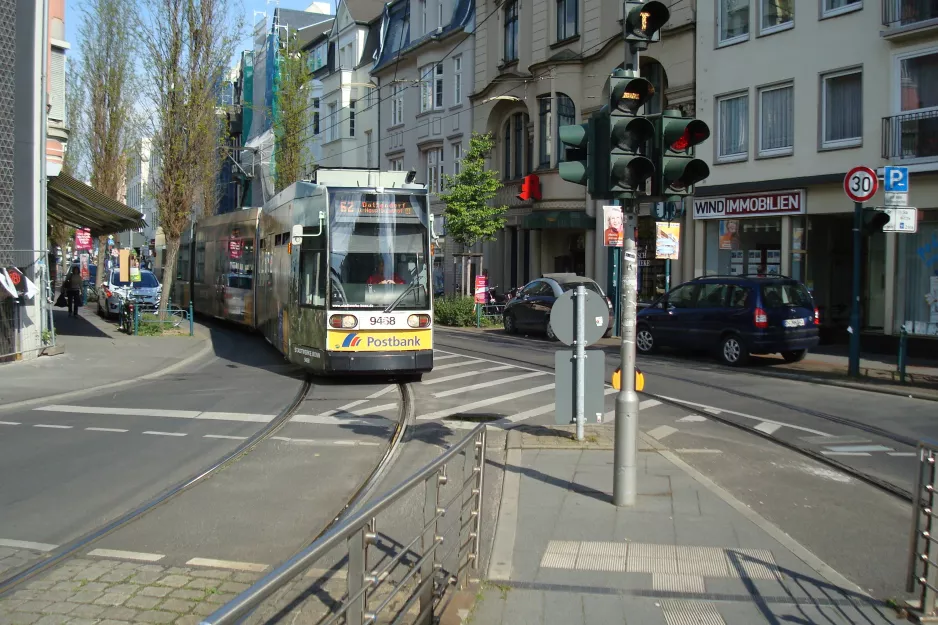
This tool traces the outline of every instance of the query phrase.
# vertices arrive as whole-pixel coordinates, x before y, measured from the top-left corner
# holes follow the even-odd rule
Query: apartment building
[[[505,286],[517,286],[546,272],[574,271],[607,285],[609,261],[614,249],[602,246],[602,202],[588,198],[583,187],[561,180],[556,166],[562,158],[558,126],[581,123],[603,105],[601,93],[607,75],[624,64],[625,49],[622,34],[623,5],[619,0],[487,0],[478,2],[472,101],[474,131],[493,133],[498,143],[490,165],[500,171],[505,184],[496,201],[508,206],[507,225],[494,242],[483,244],[484,264],[493,283]],[[695,1],[672,3],[670,20],[662,32],[661,39],[641,55],[639,72],[654,84],[658,95],[644,107],[647,113],[661,112],[663,106],[693,114],[695,94],[694,41]],[[640,219],[641,291],[653,292],[665,270],[665,261],[654,261],[654,227],[650,216]],[[540,197],[524,200],[518,197],[526,176],[540,188]]]
[[[931,2],[896,0],[818,0],[797,4],[790,0],[699,0],[697,18],[697,115],[711,126],[713,137],[696,153],[711,165],[710,177],[697,186],[693,206],[685,217],[682,251],[685,274],[698,275],[776,272],[803,280],[819,302],[822,324],[835,335],[847,329],[851,299],[853,203],[844,195],[843,182],[846,171],[859,164],[881,170],[887,163],[911,166],[910,203],[920,210],[917,234],[886,233],[867,238],[863,245],[862,330],[877,335],[896,334],[903,325],[915,335],[938,335],[938,129],[938,13]],[[882,189],[868,206],[884,206]]]
[[[153,176],[157,170],[153,161],[151,138],[143,138],[136,142],[128,157],[125,184],[125,204],[141,213],[146,224],[143,228],[120,233],[120,247],[136,249],[144,260],[152,260],[156,254],[158,237],[162,240],[162,233],[159,229],[159,216],[153,193],[154,183]],[[165,255],[165,242],[162,246]]]
[[[473,121],[472,106],[468,96],[473,90],[474,39],[471,34],[475,23],[474,3],[470,0],[398,0],[387,5],[381,29],[382,37],[371,74],[380,91],[377,151],[382,169],[417,172],[417,181],[427,184],[430,191],[430,207],[436,218],[436,233],[442,235],[435,245],[433,256],[433,274],[435,289],[454,293],[458,271],[458,247],[445,236],[444,203],[437,198],[444,189],[443,174],[454,175],[459,174],[462,155],[468,151]]]

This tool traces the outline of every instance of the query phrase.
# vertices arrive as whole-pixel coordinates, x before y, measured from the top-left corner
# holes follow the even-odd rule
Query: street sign
[[[899,193],[909,193],[909,178],[908,167],[892,166],[886,166],[884,169],[884,191],[888,193],[894,192]]]
[[[883,232],[890,232],[913,233],[917,232],[917,209],[912,207],[896,208],[885,207],[883,210],[889,215],[890,219],[888,223],[883,226]]]
[[[893,192],[887,191],[884,193],[885,199],[885,206],[893,208],[904,208],[908,206],[908,193],[904,192]]]
[[[574,421],[576,413],[575,380],[575,362],[573,350],[557,350],[555,354],[555,422],[559,425],[567,425]],[[601,422],[604,409],[605,353],[601,350],[586,350],[584,362],[584,421]]]
[[[865,166],[858,166],[851,169],[847,174],[844,180],[844,189],[848,197],[853,201],[857,203],[863,203],[875,196],[878,186],[878,180],[875,171]]]
[[[571,289],[562,294],[553,304],[550,315],[550,326],[558,340],[566,345],[572,345],[575,339],[575,290]],[[602,337],[608,328],[609,314],[608,304],[601,296],[586,288],[585,309],[585,330],[584,337],[586,345],[592,345]]]

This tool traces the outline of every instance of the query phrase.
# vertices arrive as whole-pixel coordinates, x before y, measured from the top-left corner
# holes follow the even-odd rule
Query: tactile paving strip
[[[664,617],[668,625],[727,625],[713,603],[690,601],[662,601],[661,605]]]

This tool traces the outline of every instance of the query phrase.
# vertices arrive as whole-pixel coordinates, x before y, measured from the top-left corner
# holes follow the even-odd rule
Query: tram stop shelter
[[[89,229],[92,236],[102,236],[142,228],[146,225],[142,213],[108,196],[64,173],[49,178],[47,186],[48,198],[48,214],[71,226]]]

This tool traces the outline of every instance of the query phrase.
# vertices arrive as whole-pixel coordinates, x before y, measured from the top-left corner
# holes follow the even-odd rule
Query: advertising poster
[[[80,261],[80,273],[83,280],[86,280],[90,278],[89,263],[89,254],[85,253],[81,253],[79,257]]]
[[[794,227],[792,230],[792,251],[802,251],[804,243],[804,228],[798,227]]]
[[[475,276],[475,283],[474,287],[475,303],[480,304],[485,304],[486,300],[487,276],[483,274]]]
[[[624,222],[621,206],[603,206],[604,228],[604,246],[609,247],[622,247],[624,236]]]
[[[738,250],[740,247],[740,242],[738,230],[739,224],[738,220],[722,220],[719,222],[720,240],[720,250]]]
[[[90,251],[92,248],[92,237],[89,229],[77,229],[75,235],[75,247],[76,251]]]
[[[679,260],[680,235],[680,224],[674,223],[669,224],[665,223],[656,223],[656,259]]]

